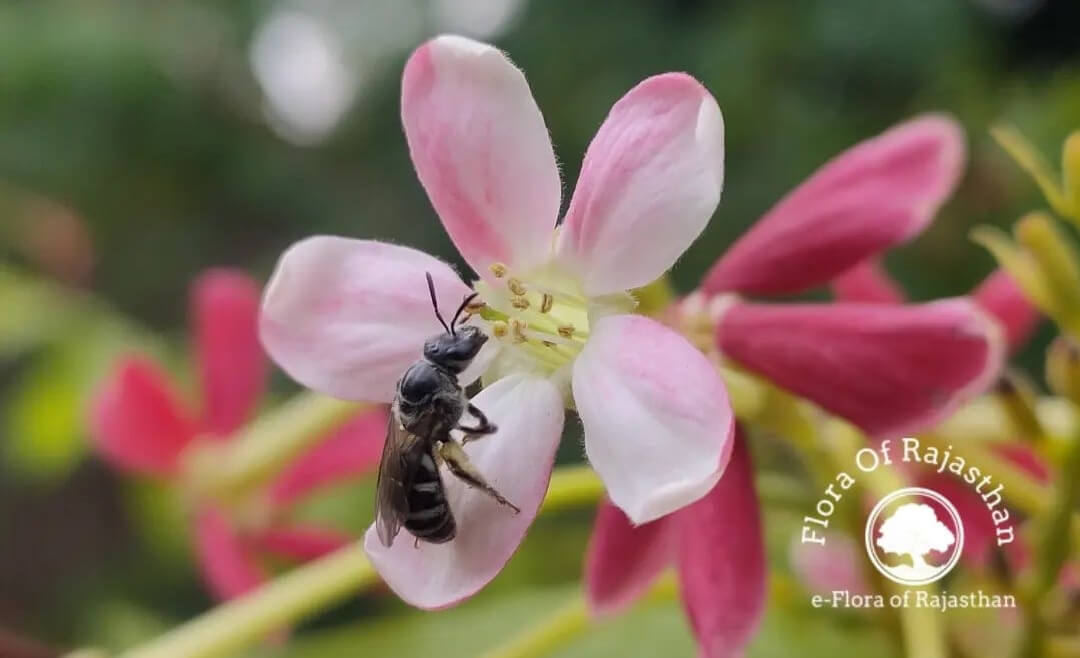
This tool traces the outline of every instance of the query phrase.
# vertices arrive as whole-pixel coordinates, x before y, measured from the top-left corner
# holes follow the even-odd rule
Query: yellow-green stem
[[[217,445],[211,445],[206,453],[196,452],[190,465],[192,474],[190,481],[198,494],[227,499],[239,498],[269,480],[302,452],[327,436],[333,429],[364,409],[366,405],[338,400],[311,392],[306,392],[297,395],[278,407],[260,417],[220,450]]]
[[[246,595],[226,603],[170,631],[149,643],[122,654],[120,658],[211,658],[231,655],[259,641],[275,631],[286,628],[297,621],[342,601],[375,582],[377,577],[360,544],[356,543],[322,558],[308,563]]]
[[[579,593],[563,606],[534,626],[524,631],[504,644],[484,654],[483,658],[541,658],[556,650],[566,646],[586,632],[593,623],[589,615],[584,597]],[[658,581],[643,598],[639,605],[647,606],[674,600],[678,594],[677,584],[673,575],[667,574]]]

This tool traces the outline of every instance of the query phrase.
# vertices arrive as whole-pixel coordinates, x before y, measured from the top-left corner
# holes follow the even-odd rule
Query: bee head
[[[455,374],[462,372],[476,356],[488,338],[478,327],[469,325],[458,327],[455,333],[444,333],[428,339],[424,344],[423,355],[429,361]]]

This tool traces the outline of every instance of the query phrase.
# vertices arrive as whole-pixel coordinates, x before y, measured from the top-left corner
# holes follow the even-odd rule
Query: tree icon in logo
[[[875,567],[884,575],[895,582],[906,585],[923,585],[938,580],[951,570],[959,558],[963,542],[963,525],[955,507],[945,497],[933,490],[917,487],[910,487],[895,491],[883,498],[873,509],[866,525],[865,538],[867,552]],[[881,554],[908,556],[911,564],[888,564]],[[926,558],[932,551],[943,555],[932,562]],[[945,511],[946,517],[939,518],[938,511]]]
[[[933,508],[926,503],[904,503],[879,527],[879,536],[875,544],[888,553],[911,556],[913,566],[902,565],[892,568],[897,574],[913,580],[918,580],[934,576],[938,568],[927,563],[923,557],[931,551],[946,552],[955,542],[955,536],[944,523],[939,520]]]

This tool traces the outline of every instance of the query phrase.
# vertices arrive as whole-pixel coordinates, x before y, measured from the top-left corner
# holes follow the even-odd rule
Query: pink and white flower
[[[202,404],[196,411],[183,403],[170,385],[168,376],[153,361],[134,355],[123,358],[104,381],[91,403],[90,430],[101,454],[121,471],[165,479],[183,487],[187,455],[205,443],[229,441],[253,414],[263,392],[267,362],[257,338],[258,286],[247,274],[218,268],[204,274],[193,284],[191,313]],[[261,494],[258,518],[241,518],[213,501],[199,500],[192,511],[193,541],[201,570],[210,590],[222,601],[242,594],[267,579],[261,556],[270,554],[301,561],[317,557],[349,543],[349,535],[342,530],[303,523],[289,518],[292,506],[320,488],[375,471],[381,451],[386,422],[385,408],[373,408],[346,422],[277,475]]]
[[[469,319],[493,337],[476,361],[486,387],[474,401],[501,428],[496,435],[466,445],[466,451],[489,480],[523,511],[517,517],[449,477],[445,478],[459,536],[448,544],[418,546],[403,536],[388,550],[369,531],[365,547],[384,580],[406,601],[423,608],[443,608],[472,595],[495,576],[519,545],[545,494],[564,419],[564,405],[576,409],[584,427],[586,453],[615,503],[634,523],[650,522],[699,499],[715,486],[729,459],[733,424],[725,388],[709,361],[680,335],[651,319],[631,314],[634,303],[627,291],[659,278],[702,231],[719,202],[723,178],[723,123],[718,104],[703,86],[685,74],[669,73],[644,80],[617,102],[590,145],[567,214],[557,229],[562,184],[547,129],[522,73],[496,48],[460,37],[443,35],[421,46],[408,60],[402,82],[402,121],[417,175],[450,237],[479,279],[472,284],[486,307]],[[397,378],[419,357],[423,340],[441,330],[431,310],[423,274],[430,271],[440,299],[452,306],[471,290],[448,265],[420,251],[380,242],[316,236],[296,244],[283,255],[264,296],[261,335],[272,357],[300,383],[342,398],[390,401]]]

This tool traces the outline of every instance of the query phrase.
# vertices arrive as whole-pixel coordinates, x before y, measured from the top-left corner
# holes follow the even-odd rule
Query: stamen
[[[540,313],[548,313],[552,309],[554,302],[554,297],[549,293],[544,292],[542,298],[540,308]]]
[[[529,308],[530,304],[528,300],[524,297],[515,297],[511,299],[511,305],[515,308],[520,310],[524,310]]]
[[[524,343],[527,339],[525,333],[525,329],[528,327],[526,323],[516,318],[512,318],[510,324],[513,335],[513,339],[515,343]]]
[[[570,324],[559,326],[557,330],[560,336],[566,338],[570,338],[574,335],[575,329],[574,325]]]
[[[505,338],[508,334],[508,326],[506,322],[499,320],[492,323],[492,332],[495,337],[499,339]]]
[[[504,264],[496,262],[489,266],[489,269],[496,278],[501,278],[505,276],[508,270],[507,266]]]
[[[476,298],[465,306],[465,311],[470,314],[475,314],[483,310],[487,305],[482,299]]]
[[[507,285],[510,290],[514,295],[521,296],[525,295],[527,291],[525,287],[519,279],[515,278],[510,278],[507,283]]]

